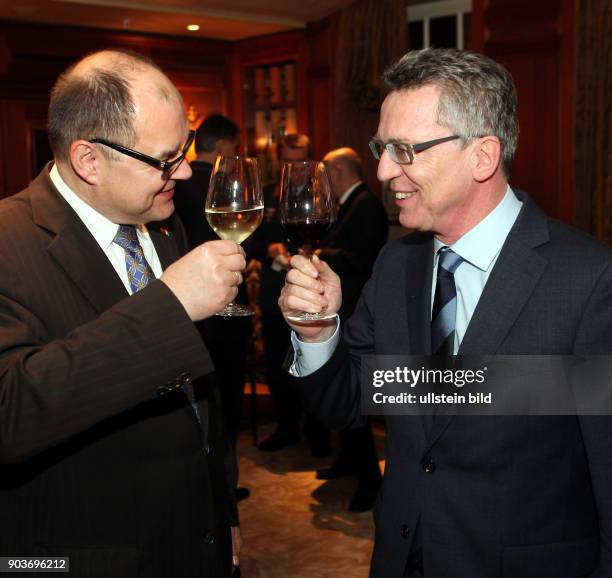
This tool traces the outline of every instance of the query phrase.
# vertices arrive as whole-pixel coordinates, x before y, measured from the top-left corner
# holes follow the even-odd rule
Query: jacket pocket
[[[597,568],[599,564],[599,542],[597,536],[577,541],[553,543],[527,546],[517,546],[505,547],[503,553],[503,578],[574,578],[586,576]]]

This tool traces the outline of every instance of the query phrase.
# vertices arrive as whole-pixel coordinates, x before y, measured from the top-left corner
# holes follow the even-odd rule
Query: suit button
[[[203,450],[206,455],[209,455],[210,453],[210,445],[207,443],[206,442],[203,446]]]
[[[410,534],[410,530],[409,530],[407,525],[406,524],[402,524],[400,529],[402,538],[406,540],[409,538]]]
[[[421,464],[422,468],[425,473],[432,473],[434,472],[436,468],[436,464],[433,459],[429,456],[425,456],[422,461]]]
[[[204,540],[206,544],[210,544],[211,545],[215,543],[215,537],[214,532],[210,531],[212,532],[207,532],[204,537]]]

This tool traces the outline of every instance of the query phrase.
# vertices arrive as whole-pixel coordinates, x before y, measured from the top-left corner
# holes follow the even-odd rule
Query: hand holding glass
[[[260,173],[257,159],[241,157],[224,157],[218,156],[216,160],[207,195],[205,208],[207,221],[221,239],[232,240],[239,244],[246,239],[255,231],[262,221],[264,207]],[[216,315],[225,316],[248,316],[254,314],[254,310],[250,307],[231,302]]]
[[[324,237],[335,221],[335,201],[329,178],[324,163],[311,161],[284,163],[282,168],[279,210],[281,225],[286,235],[290,241],[301,248],[303,252],[308,258],[312,258],[312,251],[318,247]],[[334,318],[336,313],[327,313],[323,311],[319,313],[299,312],[288,316],[289,320],[301,322],[311,322]]]

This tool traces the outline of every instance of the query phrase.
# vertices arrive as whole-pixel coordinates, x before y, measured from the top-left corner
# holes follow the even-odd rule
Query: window
[[[453,47],[461,49],[470,49],[470,37],[471,0],[442,0],[442,1],[412,4],[407,7],[410,49],[418,49],[431,46],[440,47]]]

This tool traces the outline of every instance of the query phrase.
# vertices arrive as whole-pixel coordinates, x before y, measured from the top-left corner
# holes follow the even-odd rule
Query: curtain
[[[355,149],[362,158],[365,178],[371,190],[379,190],[376,178],[376,163],[368,150],[368,141],[376,133],[380,108],[383,97],[381,75],[386,68],[406,52],[407,46],[407,17],[405,0],[358,0],[341,11],[338,30],[332,142],[333,147],[349,146]]]
[[[608,0],[581,0],[576,3],[576,28],[575,147],[576,222],[581,228],[607,242],[612,242],[612,100],[611,96],[612,88],[612,3]]]

